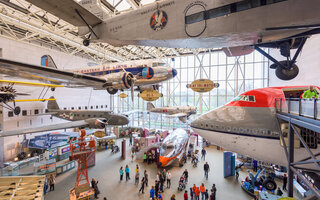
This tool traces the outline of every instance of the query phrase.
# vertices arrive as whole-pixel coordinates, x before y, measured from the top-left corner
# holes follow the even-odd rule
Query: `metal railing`
[[[277,112],[284,113],[293,114],[306,117],[312,118],[316,120],[320,120],[320,100],[316,99],[310,99],[290,98],[276,98],[275,101],[275,107]]]

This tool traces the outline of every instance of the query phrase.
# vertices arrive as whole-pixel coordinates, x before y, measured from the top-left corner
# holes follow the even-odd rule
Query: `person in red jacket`
[[[204,200],[205,196],[205,187],[203,182],[200,186],[200,188],[199,188],[201,193],[202,199],[203,200]]]
[[[184,200],[188,200],[188,193],[186,189],[184,195]]]

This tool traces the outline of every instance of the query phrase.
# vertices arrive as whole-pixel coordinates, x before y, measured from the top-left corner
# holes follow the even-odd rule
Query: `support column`
[[[291,119],[289,122],[289,135],[288,140],[289,138],[288,151],[288,185],[288,197],[293,197],[293,182],[294,174],[291,168],[291,163],[295,162],[294,161],[294,131],[291,124]]]

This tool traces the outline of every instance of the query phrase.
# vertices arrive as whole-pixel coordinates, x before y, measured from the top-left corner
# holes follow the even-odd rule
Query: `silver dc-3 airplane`
[[[115,46],[130,45],[136,45],[179,48],[221,48],[229,56],[238,56],[248,54],[256,49],[274,63],[270,68],[275,69],[277,77],[283,80],[289,80],[295,78],[298,74],[299,70],[295,62],[307,38],[312,35],[320,33],[320,5],[318,0],[201,0],[168,0],[158,1],[129,12],[110,17],[104,20],[97,17],[73,0],[26,0],[29,2],[78,27],[80,35],[88,35],[82,43],[87,46],[91,42],[105,42]],[[261,47],[272,48],[279,48],[282,56],[287,57],[280,62],[263,50]],[[295,55],[291,58],[290,49],[297,49]]]
[[[75,88],[80,87],[93,87],[94,89],[101,90],[106,89],[111,94],[115,94],[119,90],[123,90],[131,88],[135,86],[139,87],[156,84],[171,79],[177,75],[177,71],[166,64],[158,60],[149,60],[131,61],[120,63],[113,63],[76,69],[72,71],[61,70],[57,68],[52,58],[48,55],[41,56],[41,66],[32,65],[28,64],[4,59],[0,59],[0,73],[10,76],[23,78],[27,79],[36,80],[47,83],[53,83],[56,85],[63,85],[66,87],[71,87]]]
[[[117,114],[113,114],[112,111],[80,110],[61,110],[55,100],[53,100],[48,102],[46,113],[39,115],[50,115],[53,117],[64,119],[70,121],[70,122],[55,124],[46,126],[24,129],[16,130],[0,132],[0,137],[4,137],[9,136],[27,134],[41,132],[71,128],[80,128],[78,127],[84,128],[86,127],[96,129],[103,129],[107,126],[119,126],[126,125],[130,122],[126,115]],[[54,99],[54,97],[50,97],[50,99]]]
[[[188,119],[190,115],[195,114],[196,114],[197,110],[198,109],[194,106],[174,106],[160,107],[156,108],[152,103],[148,102],[147,105],[147,111],[150,112],[164,114],[166,114],[168,118],[175,118],[175,117],[179,118],[179,120],[185,123]]]

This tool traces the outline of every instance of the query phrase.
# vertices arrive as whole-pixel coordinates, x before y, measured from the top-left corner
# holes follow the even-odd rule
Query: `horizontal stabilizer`
[[[77,3],[76,1],[72,0],[25,0],[28,2],[54,15],[75,26],[87,26],[84,22],[76,12],[75,10],[78,10],[81,15],[89,25],[93,26],[98,24],[102,22],[102,20],[97,17]]]

